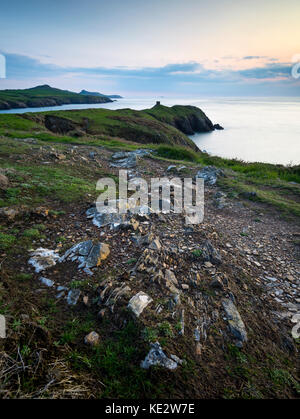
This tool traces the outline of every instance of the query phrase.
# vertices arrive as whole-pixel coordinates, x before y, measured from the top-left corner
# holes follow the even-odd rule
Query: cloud
[[[276,58],[265,56],[246,56],[241,59],[243,60],[247,60],[245,61],[254,60],[264,60],[266,62],[277,62],[279,61],[278,58]]]
[[[287,79],[291,78],[291,68],[292,68],[291,64],[277,64],[269,63],[262,67],[257,67],[249,69],[239,71],[239,74],[245,78],[254,79],[280,79],[284,78]]]
[[[201,66],[195,62],[169,64],[162,67],[146,67],[140,68],[118,67],[109,68],[105,67],[95,67],[91,68],[85,67],[63,67],[51,64],[45,64],[37,59],[23,55],[13,54],[5,54],[7,61],[8,77],[13,78],[23,78],[39,76],[40,77],[51,76],[55,76],[70,73],[99,74],[112,76],[153,77],[170,76],[168,75],[178,74],[193,73],[201,70]]]
[[[161,67],[148,67],[136,68],[120,67],[108,68],[104,67],[86,68],[79,67],[66,69],[68,71],[90,74],[98,74],[123,77],[152,78],[166,77],[168,76],[184,74],[191,74],[204,70],[200,64],[193,62],[188,63],[183,63],[169,64],[165,66]]]
[[[63,69],[61,67],[50,64],[43,64],[38,60],[24,55],[14,54],[3,54],[6,56],[7,68],[7,78],[17,79],[21,78],[22,79],[30,77],[45,77],[53,75],[59,75],[63,73]]]
[[[115,92],[159,92],[168,93],[185,92],[209,94],[250,94],[255,95],[258,91],[262,94],[262,87],[269,96],[271,88],[276,95],[276,87],[284,95],[299,93],[299,84],[292,91],[295,81],[291,76],[291,64],[287,63],[268,62],[248,69],[240,70],[209,69],[196,62],[174,63],[159,67],[144,67],[140,68],[118,67],[109,68],[103,67],[86,68],[82,67],[63,67],[51,64],[42,63],[38,59],[22,55],[12,54],[5,54],[7,59],[7,76],[11,86],[13,80],[34,84],[41,79],[57,80],[66,88],[78,86],[78,90],[87,86],[93,86],[98,89],[105,85],[106,93],[112,88]],[[260,56],[248,56],[243,59],[251,60]]]
[[[37,77],[58,76],[66,74],[80,74],[106,76],[114,77],[153,78],[163,78],[167,77],[197,79],[202,80],[209,79],[217,81],[217,79],[222,81],[236,79],[240,76],[244,78],[255,78],[262,79],[289,77],[291,70],[291,64],[268,63],[260,67],[255,67],[243,70],[216,70],[208,69],[196,62],[166,64],[168,65],[160,67],[144,67],[140,68],[118,67],[109,68],[105,67],[95,67],[91,68],[81,67],[63,67],[51,64],[45,64],[34,58],[22,55],[14,54],[6,54],[7,66],[7,73],[9,78],[20,79]],[[264,58],[258,56],[248,56],[243,59],[247,59]]]
[[[242,58],[244,59],[242,60],[246,60],[261,59],[265,59],[269,57],[263,56],[246,56]]]

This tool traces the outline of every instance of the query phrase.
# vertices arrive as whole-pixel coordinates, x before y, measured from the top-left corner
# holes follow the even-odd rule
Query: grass
[[[73,280],[70,284],[70,288],[73,289],[82,289],[86,288],[89,284],[90,281],[88,280]]]
[[[7,132],[13,131],[14,132],[23,131],[27,133],[27,135],[32,132],[41,128],[39,124],[32,120],[24,118],[22,115],[12,114],[1,114],[0,122],[1,120],[0,129],[0,133],[4,135]]]
[[[28,273],[20,273],[16,274],[15,279],[18,281],[22,281],[20,282],[27,281],[28,281],[32,279],[33,277],[33,275]]]
[[[95,322],[93,318],[94,317],[88,316],[83,322],[82,319],[76,318],[75,318],[71,320],[67,323],[64,331],[61,336],[60,340],[60,344],[66,344],[75,343],[76,339],[80,336],[84,337],[85,336],[83,335],[88,333],[96,327]]]
[[[150,379],[148,372],[140,368],[139,363],[145,356],[145,350],[136,343],[140,338],[140,331],[133,322],[129,322],[123,330],[114,332],[112,336],[106,340],[97,347],[86,351],[73,350],[69,355],[68,359],[74,369],[80,371],[92,371],[95,376],[103,383],[102,391],[99,397],[104,398],[110,398],[114,397],[130,399],[159,397],[164,386],[164,383],[156,382],[154,378]]]
[[[160,332],[161,335],[168,338],[170,337],[170,338],[174,336],[174,333],[171,324],[167,321],[161,322],[163,323],[158,324],[158,328]]]
[[[287,386],[292,386],[298,395],[300,394],[300,385],[295,379],[288,371],[281,369],[270,369],[269,372],[270,378],[274,386],[278,389],[283,389]]]
[[[243,388],[242,393],[233,392],[229,389],[225,389],[224,396],[226,398],[263,398],[263,388],[259,388],[263,381],[276,395],[278,392],[283,393],[290,387],[295,393],[300,394],[300,386],[298,382],[289,371],[281,368],[274,368],[274,365],[280,365],[279,358],[274,356],[274,354],[267,353],[265,358],[263,360],[263,366],[254,356],[247,354],[246,350],[242,350],[233,345],[229,344],[226,351],[225,356],[227,363],[226,370],[229,376],[234,377],[238,377],[244,380],[247,384]]]
[[[242,161],[226,159],[207,155],[203,153],[197,153],[182,147],[161,145],[156,148],[155,152],[158,157],[172,161],[190,162],[193,165],[198,164],[202,166],[212,165],[224,170],[226,177],[219,178],[218,185],[222,187],[232,197],[251,192],[255,192],[256,196],[250,198],[270,205],[278,209],[286,215],[290,214],[300,216],[300,166],[288,167],[277,165],[258,163],[246,163]]]
[[[171,160],[187,161],[197,163],[199,162],[199,157],[198,153],[183,147],[177,146],[169,147],[171,146],[165,145],[161,145],[156,148],[156,155],[163,158]]]
[[[300,183],[300,166],[291,167],[279,165],[275,165],[264,163],[248,163],[234,159],[227,159],[214,156],[210,156],[204,153],[199,152],[195,152],[184,147],[176,146],[171,147],[167,145],[161,145],[156,148],[156,154],[161,157],[171,160],[189,161],[189,162],[207,166],[210,165],[225,169],[229,169],[234,172],[245,175],[243,178],[250,179],[254,182],[260,183],[262,180],[270,185],[277,184],[278,180],[285,182],[290,182]],[[289,185],[288,189],[294,189],[294,185]],[[280,186],[286,186],[286,183],[281,183]]]
[[[260,185],[254,185],[248,182],[245,179],[238,176],[230,176],[232,177],[224,178],[219,180],[219,185],[223,187],[227,191],[235,191],[241,194],[248,192],[255,192],[256,196],[254,200],[268,204],[278,209],[285,214],[292,214],[300,217],[300,202],[299,202],[288,195],[284,194],[284,190],[270,187],[267,189],[265,184],[261,181]]]
[[[0,250],[3,251],[9,250],[14,244],[16,239],[14,235],[4,233],[0,231]]]
[[[41,238],[41,235],[39,230],[34,228],[30,228],[32,229],[28,229],[23,232],[23,237],[31,239],[36,239]]]
[[[11,131],[1,130],[0,126],[0,135],[3,135],[9,138],[14,138],[25,139],[34,137],[37,141],[37,145],[28,145],[24,142],[16,142],[11,140],[9,144],[3,144],[3,139],[1,142],[0,156],[8,156],[12,153],[20,153],[29,149],[32,147],[38,147],[44,143],[48,143],[57,147],[61,144],[68,144],[82,146],[104,147],[113,150],[125,150],[130,151],[142,148],[155,147],[155,145],[130,143],[123,140],[103,135],[81,137],[77,138],[63,135],[56,135],[45,132],[46,133],[30,133],[23,131]]]
[[[13,165],[4,165],[7,167],[13,168],[16,172],[9,177],[13,182],[18,183],[18,187],[8,188],[4,193],[0,199],[0,207],[23,204],[27,205],[31,205],[42,202],[46,199],[57,200],[64,203],[68,203],[82,199],[88,194],[92,195],[96,195],[96,181],[88,179],[86,173],[84,177],[80,177],[79,172],[69,167],[65,168],[39,166],[19,165],[15,164]],[[39,230],[37,231],[27,231],[25,235],[30,236],[39,235]]]
[[[142,336],[145,341],[149,343],[151,343],[156,342],[159,336],[159,332],[155,329],[154,328],[146,327],[142,332]]]
[[[203,253],[204,252],[200,249],[196,249],[192,251],[192,255],[196,258],[197,258],[197,259],[202,257]]]
[[[46,230],[46,226],[43,224],[37,224],[33,226],[33,228],[39,230],[39,231],[43,231]]]
[[[0,251],[4,251],[11,256],[14,254],[18,254],[18,252],[28,249],[32,246],[32,242],[35,240],[45,239],[47,237],[42,233],[44,225],[43,227],[38,225],[31,228],[26,229],[21,233],[18,229],[10,227],[10,228],[7,227],[6,231],[0,231]],[[15,275],[15,279],[22,282],[31,279],[32,275],[25,273],[18,273]]]
[[[175,120],[183,118],[187,118],[193,115],[197,115],[201,118],[205,117],[205,114],[198,108],[191,106],[176,105],[171,107],[161,105],[157,105],[150,109],[145,111],[150,115],[161,121],[171,125],[175,125]]]

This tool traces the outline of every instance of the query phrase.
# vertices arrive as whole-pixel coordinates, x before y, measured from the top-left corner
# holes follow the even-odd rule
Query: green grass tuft
[[[0,232],[0,250],[5,251],[5,250],[9,250],[14,244],[16,240],[15,236],[13,236],[13,235]]]

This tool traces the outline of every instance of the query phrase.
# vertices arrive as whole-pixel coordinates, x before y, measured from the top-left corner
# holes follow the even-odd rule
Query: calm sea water
[[[96,105],[66,105],[57,107],[20,109],[16,110],[0,111],[0,113],[18,113],[57,110],[97,108],[117,109],[130,108],[138,110],[152,107],[158,99],[165,105],[170,106],[176,104],[193,105],[201,108],[213,122],[221,124],[226,130],[203,134],[197,134],[191,137],[200,149],[221,157],[236,158],[251,162],[256,161],[283,164],[300,164],[300,98],[206,98],[201,99],[189,98],[125,98],[112,103]]]

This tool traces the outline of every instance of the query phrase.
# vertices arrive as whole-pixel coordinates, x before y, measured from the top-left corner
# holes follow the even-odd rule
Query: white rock
[[[45,285],[49,287],[52,287],[54,285],[54,281],[51,280],[44,277],[40,277],[39,280]]]
[[[135,315],[138,319],[142,313],[147,306],[153,301],[152,298],[143,292],[140,292],[132,298],[129,302],[128,307]]]
[[[58,286],[57,289],[58,292],[65,291],[69,290],[68,289],[67,287],[62,286]]]
[[[37,250],[31,253],[31,257],[28,262],[28,263],[34,267],[36,272],[38,273],[56,265],[56,264],[59,259],[59,255],[55,251],[47,249],[42,248],[38,248]]]
[[[184,361],[177,356],[173,354],[169,356],[171,357],[170,358],[174,361],[179,365],[183,365]]]

